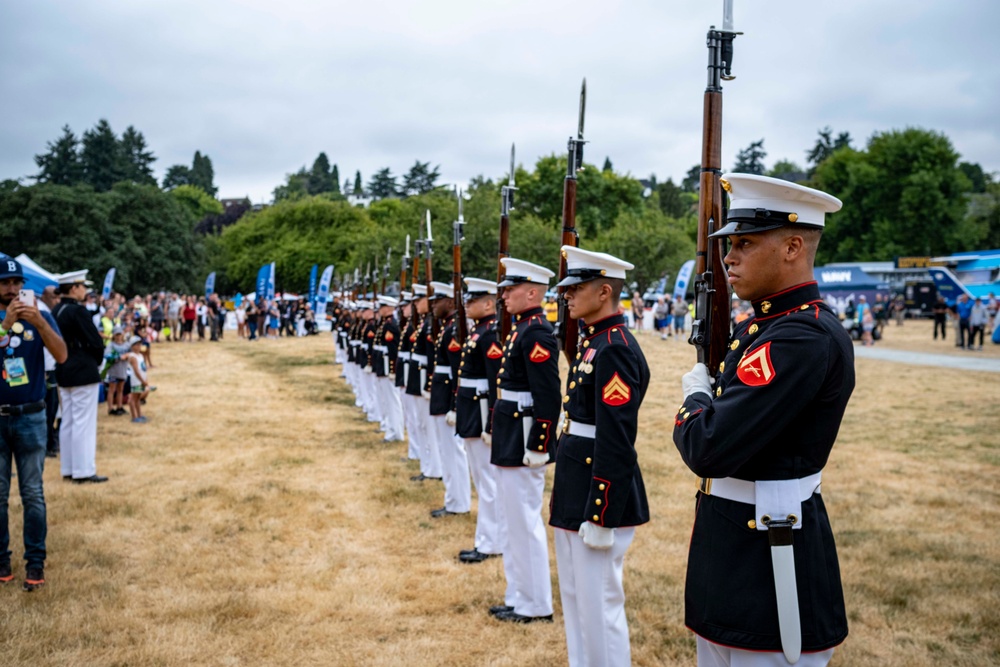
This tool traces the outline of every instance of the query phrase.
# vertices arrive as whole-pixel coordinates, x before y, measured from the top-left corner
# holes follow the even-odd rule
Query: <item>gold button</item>
[[[594,334],[594,328],[592,325],[590,328],[589,326],[588,332],[592,334],[593,332]]]
[[[759,328],[757,324],[753,324],[749,327],[748,332],[750,335],[754,334],[757,332]]]
[[[544,447],[540,445],[538,448],[539,451],[543,451],[544,449]]]
[[[808,304],[803,304],[800,308],[800,310],[806,310],[809,308]]]
[[[460,366],[464,366],[465,362],[463,361],[461,361],[460,364]]]
[[[539,438],[540,440],[544,440],[545,439],[545,435],[543,434],[544,435],[540,435]]]
[[[570,397],[569,396],[565,396],[563,399],[563,403],[568,403],[570,399]]]
[[[500,374],[504,373],[505,371],[504,367],[503,369],[502,367],[499,371]]]
[[[602,500],[600,499],[596,499],[595,502],[595,504],[599,506],[602,504]]]
[[[725,366],[725,362],[723,360],[719,365],[719,371],[721,374],[724,370]]]
[[[718,387],[716,391],[716,395],[717,397],[721,396],[722,392],[722,386]]]
[[[589,457],[588,456],[585,460],[585,461],[587,464],[591,464],[592,463],[592,459]]]
[[[576,356],[576,359],[580,359],[582,355],[582,353],[578,352]]]
[[[571,381],[568,388],[573,389],[576,387],[576,381]]]
[[[593,521],[596,522],[597,522],[600,520],[598,515],[594,515],[593,517]]]
[[[542,428],[545,429],[547,429],[549,425],[548,423],[543,422],[542,424]]]
[[[754,519],[750,519],[747,524],[749,529],[754,530],[756,529],[756,522]]]
[[[613,328],[612,331],[612,333],[614,333],[618,332],[618,329],[617,328]]]
[[[518,412],[514,412],[516,413],[513,413],[513,417],[517,418],[519,417],[519,413]]]
[[[577,371],[577,366],[574,365],[571,370],[571,373],[576,373]]]
[[[605,490],[606,486],[606,485],[602,483],[603,484],[599,484],[599,490]]]
[[[730,344],[730,349],[734,351],[739,347],[739,340],[735,340]]]
[[[501,380],[498,378],[496,382],[497,385],[500,385],[501,384]]]
[[[584,341],[583,345],[585,348],[590,346],[590,341],[588,340],[586,341]]]

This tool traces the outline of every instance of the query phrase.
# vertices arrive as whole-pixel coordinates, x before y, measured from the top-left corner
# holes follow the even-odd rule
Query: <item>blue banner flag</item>
[[[694,265],[694,260],[689,260],[684,263],[678,273],[673,292],[673,298],[675,299],[679,296],[683,299],[686,294],[690,278]]]
[[[269,266],[268,280],[267,285],[267,296],[268,300],[273,301],[276,295],[275,290],[276,280],[275,275],[276,269],[276,265],[273,261]]]
[[[116,272],[116,268],[112,267],[108,271],[105,278],[102,290],[102,301],[110,298],[110,295]]]
[[[325,314],[327,304],[329,300],[329,289],[333,274],[334,269],[334,265],[328,265],[324,270],[320,279],[314,308],[314,312],[318,315]]]
[[[215,291],[216,272],[212,271],[208,276],[206,280],[205,287],[205,296],[208,297]]]
[[[271,268],[271,264],[265,264],[259,269],[255,288],[258,305],[262,305],[264,300],[268,298],[267,294]]]
[[[311,269],[309,282],[308,299],[308,303],[315,309],[316,304],[317,288],[318,265],[314,264]]]

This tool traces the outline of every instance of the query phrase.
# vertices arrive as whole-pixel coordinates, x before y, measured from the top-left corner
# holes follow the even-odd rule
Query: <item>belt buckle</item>
[[[571,420],[567,412],[564,422],[562,432],[563,435],[571,435],[570,430],[571,432]]]
[[[700,492],[706,495],[711,495],[711,492],[713,480],[712,478],[697,478],[697,487]]]

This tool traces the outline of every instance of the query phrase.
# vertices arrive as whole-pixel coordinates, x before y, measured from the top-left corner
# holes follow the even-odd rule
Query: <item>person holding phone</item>
[[[7,502],[11,486],[12,462],[17,466],[18,483],[23,509],[23,533],[26,567],[23,589],[30,592],[44,585],[44,564],[46,557],[47,516],[42,482],[47,440],[45,395],[46,391],[44,349],[48,350],[59,364],[67,359],[67,349],[54,318],[36,308],[34,291],[23,289],[24,281],[22,266],[15,259],[0,259],[0,356],[2,360],[2,380],[0,384],[0,498],[3,502],[0,511],[0,586],[14,579],[10,558]]]

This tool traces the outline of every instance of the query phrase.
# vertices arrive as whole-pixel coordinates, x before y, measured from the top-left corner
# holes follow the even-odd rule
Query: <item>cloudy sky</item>
[[[118,134],[131,124],[141,131],[157,157],[156,174],[160,179],[171,164],[190,164],[195,149],[211,156],[220,197],[249,196],[254,202],[269,201],[274,187],[325,150],[344,178],[359,169],[366,182],[379,167],[403,174],[417,159],[441,166],[442,182],[464,182],[474,175],[503,176],[511,142],[517,142],[518,162],[529,167],[540,156],[565,151],[566,139],[575,129],[580,81],[587,77],[586,159],[600,165],[608,155],[618,171],[678,179],[699,160],[708,25],[721,23],[722,0],[507,0],[491,3],[446,0],[280,1],[33,0],[0,4],[0,179],[25,177],[37,172],[33,159],[68,124],[78,135],[105,117]],[[768,167],[780,158],[802,163],[822,126],[850,132],[858,147],[877,131],[915,126],[944,132],[964,159],[1000,172],[1000,38],[1000,2],[992,0],[735,0],[736,29],[735,80],[725,85],[723,165],[730,167],[739,148],[764,137]]]

